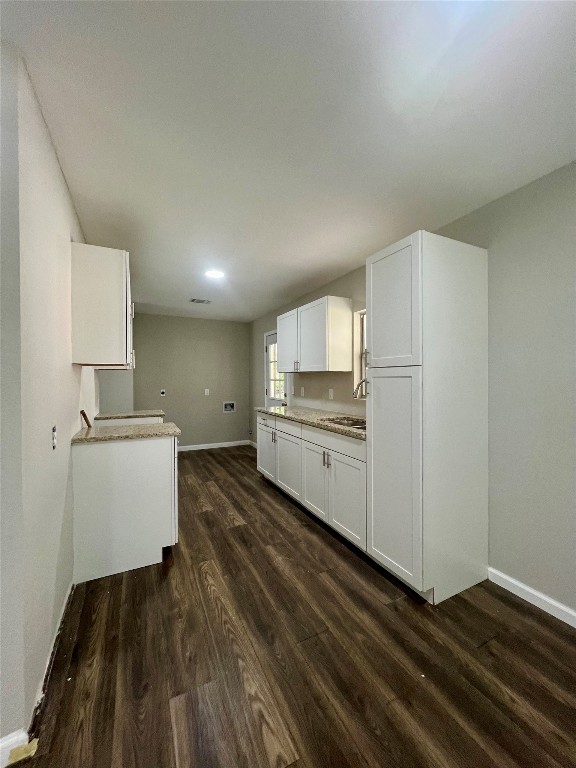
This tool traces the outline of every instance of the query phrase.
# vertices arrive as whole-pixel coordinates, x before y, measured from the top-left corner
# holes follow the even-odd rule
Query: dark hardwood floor
[[[250,446],[180,454],[180,542],[165,563],[77,586],[67,612],[38,729],[40,750],[28,764],[38,768],[423,768],[566,768],[576,766],[576,631],[491,584],[484,583],[435,607],[424,604],[260,477],[255,468],[255,452]]]

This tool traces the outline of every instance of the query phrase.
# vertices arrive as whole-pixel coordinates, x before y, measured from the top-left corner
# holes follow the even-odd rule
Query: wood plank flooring
[[[67,612],[37,733],[40,738],[38,755],[27,763],[34,768],[575,768],[576,764],[576,631],[486,581],[434,608],[422,602],[273,487],[256,472],[255,452],[251,446],[184,453],[179,458],[180,541],[164,563],[77,586]]]

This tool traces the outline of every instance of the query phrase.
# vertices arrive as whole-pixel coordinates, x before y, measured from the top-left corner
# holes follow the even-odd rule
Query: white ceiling
[[[573,160],[576,156],[575,111],[575,4],[571,2],[70,2],[18,2],[2,2],[2,36],[18,44],[27,62],[88,242],[128,249],[131,253],[134,296],[140,310],[205,317],[250,320],[360,265],[369,254],[418,228],[434,229]],[[202,276],[209,267],[224,269],[227,278],[217,285]],[[190,297],[212,298],[211,306],[190,305]]]

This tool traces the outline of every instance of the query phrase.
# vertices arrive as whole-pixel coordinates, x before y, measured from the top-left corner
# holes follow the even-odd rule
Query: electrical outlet
[[[304,397],[304,389],[303,385],[300,389],[300,396],[303,397]]]
[[[209,396],[210,392],[211,391],[207,388],[204,389],[204,394],[205,396]]]
[[[161,389],[160,392],[160,396],[165,397],[166,395],[166,391],[165,389]]]
[[[333,388],[329,388],[328,393],[328,398],[329,400],[333,400],[334,398],[334,392]]]

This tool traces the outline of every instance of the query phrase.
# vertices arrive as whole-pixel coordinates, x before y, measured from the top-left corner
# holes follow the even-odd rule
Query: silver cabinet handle
[[[323,451],[323,467],[327,466],[326,465],[326,451]]]
[[[326,453],[326,467],[330,469],[331,465],[330,455],[328,451]]]

